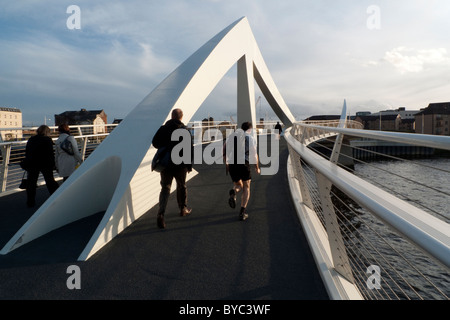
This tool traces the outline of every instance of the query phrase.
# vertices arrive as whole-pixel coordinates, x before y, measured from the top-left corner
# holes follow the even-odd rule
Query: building
[[[360,122],[365,130],[397,131],[415,133],[415,115],[421,111],[419,110],[407,110],[403,107],[393,110],[386,110],[375,113],[371,113],[370,111],[358,111],[355,116],[348,117],[348,119]],[[338,120],[340,119],[340,115],[316,115],[303,120],[306,121],[323,121]]]
[[[410,118],[402,119],[400,115],[398,115],[396,121],[396,131],[411,133],[414,133],[415,131],[415,118]]]
[[[362,123],[364,130],[371,130],[394,131],[398,131],[398,127],[397,123],[400,121],[398,120],[399,114],[386,114],[388,115],[380,114],[372,114],[368,115],[359,115],[355,117],[355,121]]]
[[[450,135],[450,102],[443,102],[441,103],[432,103],[426,108],[415,114],[415,132],[422,134],[445,135]]]
[[[414,119],[416,114],[420,112],[420,110],[406,110],[406,108],[404,107],[400,107],[400,108],[393,110],[387,110],[381,111],[377,113],[371,114],[374,115],[378,115],[379,117],[380,113],[383,118],[383,116],[392,115],[400,115],[401,118],[405,120],[406,119]]]
[[[361,122],[366,130],[398,131],[403,132],[414,132],[415,124],[415,115],[421,111],[419,110],[407,110],[403,107],[393,110],[387,110],[381,111],[377,113],[372,113],[365,111],[356,113],[355,120]]]
[[[75,125],[94,125],[93,134],[103,133],[106,132],[107,116],[103,110],[87,110],[83,108],[79,111],[66,111],[58,115],[55,115],[55,125],[58,126],[62,124]]]
[[[363,129],[368,130],[380,130],[379,121],[379,116],[377,116],[365,113],[361,115],[358,112],[354,120],[359,122],[363,125]]]
[[[21,140],[23,136],[22,130],[12,130],[12,128],[22,128],[23,123],[22,122],[22,114],[21,110],[16,108],[12,108],[0,107],[0,129],[7,129],[11,128],[11,130],[1,130],[1,140],[5,141],[12,140]]]

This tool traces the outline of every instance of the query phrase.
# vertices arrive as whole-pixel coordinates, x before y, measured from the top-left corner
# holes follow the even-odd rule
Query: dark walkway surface
[[[231,180],[225,173],[224,166],[195,166],[199,174],[188,183],[189,201],[194,211],[189,217],[179,218],[174,195],[170,199],[166,216],[167,230],[159,230],[156,226],[156,207],[148,212],[86,262],[75,261],[95,228],[102,215],[93,216],[57,230],[6,255],[0,255],[0,299],[152,299],[199,300],[272,299],[276,300],[313,299],[328,299],[296,214],[289,194],[286,170],[287,147],[281,142],[280,167],[279,174],[272,176],[253,176],[251,199],[248,207],[249,219],[244,222],[238,221],[238,209],[231,209],[227,203]],[[35,211],[25,207],[25,192],[0,197],[0,246],[1,248]],[[71,265],[78,265],[81,271],[81,290],[69,290],[65,284],[69,276],[66,268]],[[39,206],[48,195],[46,188],[38,188]]]

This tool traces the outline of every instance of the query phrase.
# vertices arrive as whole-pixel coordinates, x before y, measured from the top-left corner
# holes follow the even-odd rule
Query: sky
[[[349,113],[354,115],[358,111],[376,111],[403,107],[412,110],[428,107],[428,103],[450,101],[450,0],[369,0],[308,0],[133,0],[125,1],[103,0],[20,0],[14,1],[0,0],[0,107],[15,107],[22,111],[24,125],[54,124],[54,115],[70,110],[85,108],[89,110],[104,109],[110,123],[116,118],[122,119],[152,91],[159,83],[202,45],[226,27],[243,16],[247,17],[260,49],[275,83],[289,108],[298,120],[317,114],[339,114],[345,98]],[[236,67],[233,67],[220,82],[194,116],[192,120],[200,120],[210,116],[217,120],[228,120],[236,114]],[[257,105],[257,117],[275,118],[263,96]],[[71,5],[77,5],[79,12],[71,10]],[[258,88],[255,92],[256,100],[261,94]]]

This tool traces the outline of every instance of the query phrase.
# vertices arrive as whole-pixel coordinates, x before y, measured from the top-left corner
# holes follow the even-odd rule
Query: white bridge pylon
[[[171,111],[176,108],[182,109],[184,114],[183,121],[187,123],[230,68],[237,63],[238,72],[237,81],[238,100],[237,104],[238,124],[247,121],[256,122],[254,82],[256,81],[266,99],[280,120],[288,127],[294,122],[294,118],[275,85],[259,50],[246,17],[243,17],[230,25],[206,43],[178,67],[132,110],[116,129],[105,139],[87,159],[34,214],[10,240],[0,252],[5,254],[51,231],[75,221],[100,212],[105,212],[96,230],[77,260],[83,261],[89,258],[128,226],[158,203],[160,188],[160,178],[158,173],[151,171],[151,160],[156,150],[151,145],[152,138],[160,126],[170,118]]]

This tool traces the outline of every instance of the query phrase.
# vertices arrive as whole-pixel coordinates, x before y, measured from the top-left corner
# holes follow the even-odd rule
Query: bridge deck
[[[200,173],[188,183],[189,202],[194,211],[189,217],[178,217],[175,196],[171,196],[166,216],[167,229],[159,230],[156,226],[156,208],[152,209],[86,262],[75,261],[101,218],[100,213],[54,231],[0,258],[0,299],[150,299],[201,300],[270,299],[281,300],[304,299],[328,299],[290,198],[286,173],[287,148],[284,139],[280,146],[280,169],[278,174],[273,176],[254,176],[249,207],[249,219],[244,222],[238,221],[238,209],[231,209],[227,202],[231,181],[225,174],[224,166],[216,165],[194,167]],[[0,198],[0,246],[1,248],[32,214],[34,210],[26,208],[24,191]],[[68,265],[78,265],[81,270],[81,290],[69,290],[65,284],[69,276],[66,272]],[[47,189],[40,187],[38,191],[38,206],[48,197]]]

